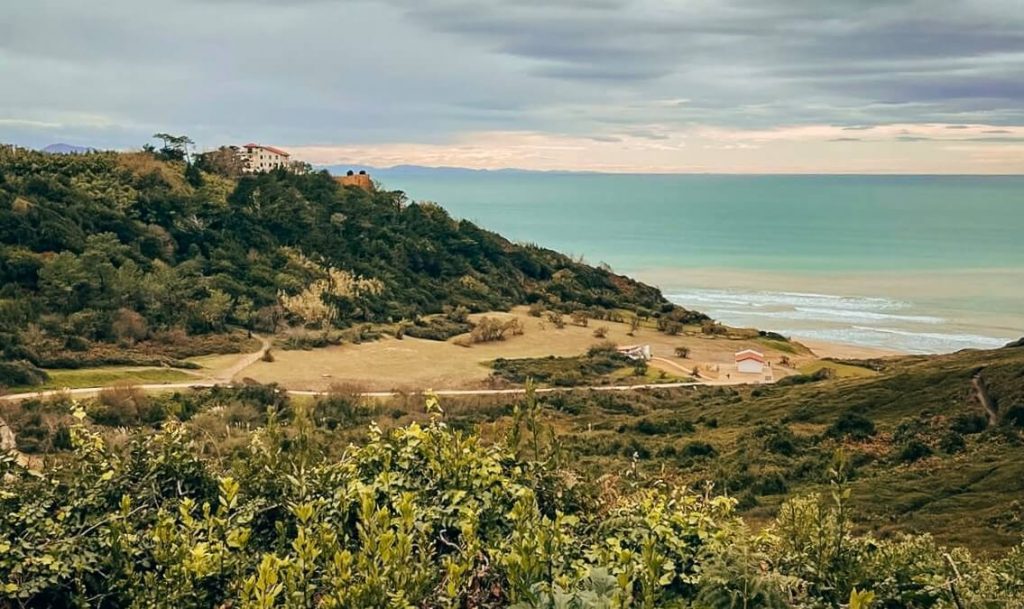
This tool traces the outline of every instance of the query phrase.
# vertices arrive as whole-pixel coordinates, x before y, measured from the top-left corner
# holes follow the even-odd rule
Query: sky
[[[138,149],[157,131],[191,135],[201,150],[253,141],[282,147],[312,164],[417,165],[624,172],[821,173],[1024,173],[1024,0],[102,0],[5,0],[0,28],[0,142],[39,147],[59,142],[103,148]]]

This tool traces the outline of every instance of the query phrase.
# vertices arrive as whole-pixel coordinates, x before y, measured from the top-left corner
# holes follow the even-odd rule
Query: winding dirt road
[[[568,387],[548,387],[535,389],[540,394],[584,390],[618,392],[638,390],[665,389],[705,386],[710,384],[698,382],[681,382],[677,383],[665,383],[622,385],[603,385]],[[35,398],[42,398],[61,394],[84,397],[97,394],[107,387],[83,388],[29,392],[0,396],[1,401],[18,401]],[[476,396],[499,395],[522,395],[527,391],[523,388],[511,388],[509,389],[459,389],[425,390],[421,393],[432,393],[438,396]],[[134,385],[135,388],[145,391],[180,390],[198,388],[207,388],[228,383],[207,380],[183,383],[146,384]],[[382,398],[397,397],[411,392],[385,391],[360,392],[361,397]],[[303,396],[314,396],[323,395],[329,392],[308,390],[284,390],[288,395]]]

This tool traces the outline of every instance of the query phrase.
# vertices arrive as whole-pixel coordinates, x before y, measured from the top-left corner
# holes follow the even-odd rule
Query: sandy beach
[[[829,342],[812,339],[806,339],[799,337],[793,337],[793,339],[808,347],[818,358],[855,359],[868,359],[906,355],[906,353],[897,350],[878,348],[834,342]]]

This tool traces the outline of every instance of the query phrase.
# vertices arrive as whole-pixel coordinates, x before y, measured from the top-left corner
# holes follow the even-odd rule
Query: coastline
[[[906,352],[892,349],[881,348],[809,338],[805,339],[799,336],[792,336],[793,340],[811,349],[815,356],[822,359],[828,358],[843,359],[872,359],[910,355]]]
[[[699,310],[728,325],[763,329],[819,344],[826,353],[848,353],[861,347],[872,356],[951,353],[966,348],[986,349],[999,347],[1024,335],[1024,321],[1016,304],[1024,300],[1024,271],[999,269],[947,272],[791,272],[726,269],[663,268],[632,270],[628,273],[660,287],[670,300],[687,308]],[[824,344],[844,346],[826,348]]]

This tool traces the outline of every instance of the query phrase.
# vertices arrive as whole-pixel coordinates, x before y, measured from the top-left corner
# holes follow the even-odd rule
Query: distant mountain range
[[[319,169],[325,169],[333,175],[342,175],[351,170],[355,172],[364,171],[376,176],[384,176],[388,175],[399,176],[453,176],[487,174],[531,174],[535,173],[554,174],[587,174],[596,172],[576,171],[544,171],[509,168],[497,169],[478,169],[444,166],[399,165],[388,167],[377,167],[361,165],[349,165],[336,164],[316,166]]]
[[[56,154],[82,154],[95,151],[95,149],[90,147],[79,146],[62,143],[55,143],[47,146],[40,151],[45,153]]]

